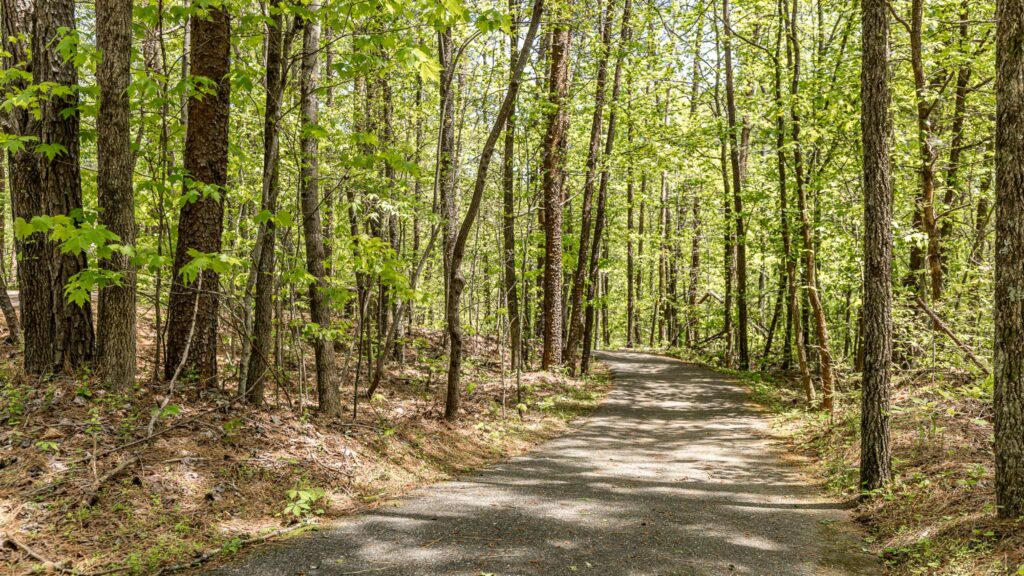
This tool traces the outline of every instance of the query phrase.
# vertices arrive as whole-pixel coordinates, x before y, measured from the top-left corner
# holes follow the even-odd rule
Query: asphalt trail
[[[869,575],[882,573],[877,561],[859,551],[858,541],[843,509],[823,496],[765,435],[768,418],[749,403],[746,388],[712,371],[659,356],[622,352],[597,355],[614,370],[615,389],[582,428],[475,476],[422,488],[399,503],[343,521],[327,530],[267,546],[211,574],[231,575],[502,576],[533,575],[666,576],[675,575]]]

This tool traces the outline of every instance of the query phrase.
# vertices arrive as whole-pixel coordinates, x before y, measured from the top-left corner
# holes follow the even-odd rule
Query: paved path
[[[748,404],[745,388],[713,372],[662,357],[631,353],[605,353],[598,356],[613,369],[616,387],[583,428],[478,475],[427,487],[412,494],[401,503],[343,521],[331,529],[263,548],[234,565],[222,568],[216,574],[255,575],[479,576],[550,575],[638,576],[655,575],[865,575],[882,573],[875,561],[859,552],[844,514],[791,465],[780,461],[781,451],[764,437],[766,417]]]

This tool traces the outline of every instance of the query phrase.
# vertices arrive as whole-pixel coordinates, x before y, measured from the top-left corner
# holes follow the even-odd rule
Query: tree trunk
[[[518,49],[517,29],[513,26],[510,30],[510,51],[509,55],[510,77],[510,89],[514,95],[505,128],[503,167],[503,203],[502,234],[504,253],[503,263],[504,275],[504,303],[507,311],[510,341],[510,369],[514,372],[521,367],[521,322],[517,287],[515,247],[515,165],[514,160],[516,131],[515,100],[518,96],[519,80],[514,74]],[[516,15],[518,11],[517,0],[509,0],[510,13]]]
[[[283,59],[286,55],[283,31],[284,19],[277,9],[271,9],[271,20],[267,26],[267,53],[265,97],[261,210],[266,218],[260,225],[254,250],[254,271],[256,275],[252,333],[246,378],[243,384],[247,401],[258,406],[263,403],[266,378],[272,367],[270,363],[273,325],[272,321],[275,267],[276,225],[272,217],[277,211],[277,201],[280,189],[279,178],[279,125],[281,113],[281,101],[286,80],[283,68]],[[280,0],[274,0],[271,6],[275,8],[280,4]]]
[[[133,159],[129,118],[130,104],[127,90],[130,77],[132,34],[132,0],[97,0],[96,9],[97,46],[103,56],[97,67],[97,79],[100,89],[100,106],[97,120],[98,140],[98,201],[101,223],[120,237],[120,244],[127,246],[135,245],[135,231],[133,185]],[[104,264],[106,268],[121,275],[121,284],[108,286],[100,290],[97,329],[97,355],[104,380],[116,390],[129,390],[135,378],[136,358],[136,271],[128,254],[117,252]]]
[[[964,139],[964,129],[967,113],[966,107],[970,81],[972,77],[972,69],[969,62],[962,65],[957,72],[955,94],[954,113],[951,124],[952,137],[950,141],[948,162],[945,178],[945,191],[943,197],[943,204],[948,209],[960,200],[959,185],[959,176]],[[969,0],[962,0],[960,10],[958,32],[958,48],[964,51],[968,50],[970,45],[969,30],[970,5]],[[954,219],[948,215],[942,218],[940,230],[940,249],[952,234]],[[944,277],[948,270],[948,260],[940,252],[940,259]]]
[[[801,145],[801,118],[798,106],[801,61],[798,22],[798,2],[794,1],[789,31],[793,65],[791,116],[795,175],[800,225],[803,243],[806,284],[806,292],[814,318],[818,349],[820,374],[823,397],[823,408],[831,414],[834,410],[833,375],[826,318],[817,288],[815,247],[812,237],[811,225],[808,215],[803,157]]]
[[[457,232],[457,220],[458,210],[457,205],[455,160],[456,156],[454,123],[455,101],[453,88],[454,72],[452,33],[449,27],[438,32],[439,58],[441,67],[440,82],[440,110],[436,192],[439,199],[440,216],[444,226],[442,238],[443,263],[447,294],[451,254]]]
[[[7,271],[3,262],[5,258],[4,250],[0,249],[0,309],[3,313],[8,329],[8,342],[14,345],[21,344],[21,332],[19,320],[8,291],[9,287]],[[4,168],[3,156],[0,156],[0,196],[6,194],[7,180]],[[0,224],[5,224],[0,227],[0,240],[4,239],[6,215],[0,212]]]
[[[32,38],[33,83],[51,83],[69,89],[67,94],[39,100],[39,146],[60,146],[60,151],[52,159],[43,154],[37,154],[42,213],[49,215],[71,215],[82,208],[82,197],[79,152],[80,147],[77,82],[78,76],[74,58],[68,58],[57,49],[63,35],[75,32],[76,25],[74,0],[51,0],[36,3],[35,22]],[[54,347],[54,369],[75,368],[92,359],[94,351],[91,299],[80,305],[68,302],[64,295],[64,288],[72,277],[88,267],[85,254],[63,254],[57,243],[49,242],[50,284],[53,330],[48,336]]]
[[[729,0],[722,0],[722,16],[724,31],[724,45],[725,59],[727,114],[729,130],[729,145],[732,176],[733,212],[735,223],[736,293],[737,315],[737,337],[739,350],[739,368],[744,371],[750,368],[748,344],[748,314],[746,284],[746,242],[745,223],[743,211],[742,186],[740,154],[735,97],[734,76],[732,59],[732,35]]]
[[[691,203],[692,231],[689,270],[689,279],[687,297],[687,308],[688,312],[685,333],[685,342],[687,347],[691,347],[697,339],[697,329],[699,320],[697,310],[700,277],[701,259],[702,225],[700,199],[699,192],[695,192]]]
[[[572,279],[572,287],[569,305],[569,326],[563,356],[563,361],[571,374],[575,374],[577,354],[582,335],[583,323],[583,298],[589,278],[589,267],[592,220],[592,201],[599,160],[607,76],[607,62],[610,49],[612,28],[613,0],[609,0],[598,26],[601,31],[601,43],[594,97],[594,108],[585,171],[581,208],[581,222],[579,248],[577,255],[577,262]],[[584,347],[588,346],[584,340]]]
[[[184,168],[187,174],[183,192],[186,197],[181,209],[168,316],[168,336],[164,375],[169,379],[183,362],[185,373],[193,373],[206,385],[213,384],[217,374],[217,320],[219,304],[219,276],[212,270],[203,270],[202,293],[194,288],[196,281],[186,283],[179,273],[192,259],[190,252],[217,253],[221,251],[228,154],[228,131],[230,107],[230,23],[227,11],[222,8],[211,8],[206,17],[193,16],[190,20],[190,66],[192,75],[209,79],[216,84],[216,93],[189,97],[187,108],[188,121],[186,134]],[[191,344],[186,358],[185,354],[194,309],[198,311]]]
[[[47,240],[41,232],[27,237],[15,239],[21,320],[24,327],[24,368],[27,373],[38,375],[53,371],[55,364],[53,340],[54,329]],[[42,200],[38,163],[34,152],[28,147],[8,152],[12,216],[29,222],[33,217],[45,214]],[[34,12],[32,0],[3,0],[3,36],[5,42],[4,69],[12,69],[24,63],[24,72],[32,73],[27,40],[31,37]],[[38,138],[38,120],[26,109],[14,107],[5,116],[5,129],[16,136]],[[27,86],[25,79],[15,77],[9,86],[17,91]]]
[[[714,96],[715,117],[719,124],[720,133],[719,142],[719,168],[723,188],[722,207],[724,225],[723,246],[724,257],[723,262],[724,289],[723,308],[723,332],[725,339],[725,348],[723,354],[723,363],[727,369],[733,367],[733,312],[732,308],[733,292],[733,282],[735,274],[735,250],[733,230],[733,203],[730,180],[730,170],[727,137],[721,123],[723,119],[721,91],[722,54],[720,49],[722,34],[719,24],[719,18],[713,18],[716,41],[716,61]]]
[[[1024,34],[1024,0],[1000,0],[997,4],[996,93],[997,99],[996,148],[996,202],[994,387],[996,476],[996,494],[998,514],[1004,518],[1015,518],[1024,514],[1024,329],[1024,301],[1019,297],[1024,288],[1024,208],[1024,139],[1024,87],[1020,80],[1024,73],[1024,55],[1020,48],[1020,39]]]
[[[891,316],[892,294],[892,195],[889,157],[890,98],[888,82],[889,50],[889,26],[886,0],[864,0],[862,11],[862,63],[861,80],[865,242],[864,247],[865,272],[864,285],[864,302],[862,311],[864,364],[862,382],[860,487],[866,491],[879,489],[890,480],[889,405],[892,349]]]
[[[584,327],[583,354],[581,365],[581,373],[588,373],[591,359],[591,339],[587,337],[594,332],[592,319],[593,311],[592,303],[594,288],[598,278],[599,249],[603,243],[607,251],[607,241],[603,236],[603,231],[607,224],[606,208],[611,176],[607,161],[612,155],[616,135],[618,115],[617,107],[621,88],[623,58],[620,52],[616,57],[608,125],[604,151],[605,162],[601,171],[595,229],[588,267],[589,285],[586,304],[587,316],[585,323],[590,325],[590,329]],[[620,33],[620,47],[624,48],[631,41],[632,31],[630,24],[632,4],[631,0],[626,0],[623,9]],[[609,37],[605,42],[606,52],[610,50],[610,22],[614,13],[614,1],[609,0],[606,17],[608,21],[606,28]],[[601,318],[605,323],[604,330],[607,340],[607,313]],[[606,297],[606,291],[601,293]]]
[[[786,290],[786,321],[783,344],[782,370],[788,370],[792,362],[792,339],[795,297],[795,264],[791,243],[787,186],[787,168],[785,148],[786,143],[785,108],[782,96],[782,63],[781,58],[784,30],[788,23],[787,12],[788,0],[779,0],[777,5],[779,24],[779,31],[776,39],[774,81],[774,97],[778,109],[776,119],[776,148],[779,185],[780,219],[780,232],[782,243],[782,252]],[[792,64],[791,50],[787,50],[788,64]],[[813,401],[813,387],[808,396],[808,402]],[[801,376],[806,368],[804,363],[801,367]]]
[[[568,96],[571,35],[571,23],[568,13],[571,9],[572,0],[566,0],[555,7],[557,12],[552,14],[552,27],[550,49],[550,69],[548,87],[548,101],[550,105],[547,121],[548,126],[544,141],[543,173],[545,250],[544,267],[544,325],[542,369],[547,370],[561,364],[562,322],[562,208],[569,121]]]
[[[636,290],[634,252],[634,203],[635,205],[633,174],[632,164],[626,166],[627,174],[627,260],[626,264],[627,300],[626,348],[633,348],[636,341]],[[627,132],[627,141],[632,148],[633,126],[630,122]]]
[[[932,144],[933,132],[931,116],[936,104],[928,96],[929,89],[924,68],[922,40],[924,0],[912,0],[910,30],[911,58],[915,86],[919,153],[921,165],[919,169],[920,189],[914,212],[914,223],[927,237],[926,254],[922,256],[921,250],[916,244],[912,246],[911,259],[911,272],[920,293],[925,293],[925,267],[927,267],[930,280],[932,298],[937,300],[941,297],[943,277],[942,265],[940,261],[939,231],[937,226],[935,202],[935,172],[936,152]]]
[[[450,345],[449,364],[447,378],[447,394],[445,408],[445,419],[452,422],[458,418],[461,387],[462,338],[459,308],[464,281],[460,269],[467,242],[482,201],[488,170],[498,139],[505,127],[516,96],[515,89],[524,69],[538,29],[543,11],[543,0],[535,0],[530,23],[523,45],[517,57],[503,101],[482,149],[478,164],[473,193],[467,212],[459,227],[452,249],[452,255],[448,281],[449,288],[446,300],[446,327]]]
[[[308,288],[310,318],[319,328],[313,338],[316,370],[318,409],[324,413],[334,415],[341,414],[341,396],[335,376],[333,340],[329,337],[331,318],[328,296],[329,282],[325,269],[325,262],[329,257],[324,248],[320,210],[319,177],[319,138],[304,128],[301,140],[300,201],[302,209],[307,271],[313,279]],[[319,78],[318,60],[320,44],[320,26],[316,19],[319,5],[311,4],[307,7],[314,15],[304,22],[302,51],[300,104],[303,127],[316,126],[319,120],[319,106],[315,92],[318,88]]]

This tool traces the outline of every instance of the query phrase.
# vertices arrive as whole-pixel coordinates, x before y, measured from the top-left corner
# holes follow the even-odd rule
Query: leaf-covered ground
[[[991,576],[1024,573],[1024,535],[1018,522],[997,521],[994,512],[993,428],[991,422],[991,386],[967,371],[899,371],[894,379],[891,422],[894,477],[891,487],[855,507],[855,516],[870,532],[863,545],[881,557],[892,575]],[[841,385],[839,411],[831,424],[823,413],[806,410],[799,385],[782,375],[743,374],[759,401],[777,412],[775,432],[803,455],[834,493],[855,502],[858,496],[859,432],[859,388],[855,380],[848,379]]]
[[[16,574],[47,571],[150,573],[227,556],[252,542],[286,530],[313,526],[369,508],[413,488],[504,459],[565,430],[569,421],[596,406],[610,384],[602,373],[583,381],[546,375],[524,374],[521,381],[522,403],[517,408],[515,377],[499,373],[500,352],[490,340],[472,339],[465,377],[464,416],[454,426],[442,420],[443,361],[437,333],[421,332],[405,350],[405,361],[391,371],[373,400],[363,399],[358,417],[326,418],[314,412],[298,373],[289,375],[294,385],[270,393],[270,407],[255,409],[232,402],[233,388],[201,392],[181,383],[153,429],[159,434],[144,443],[128,445],[144,437],[154,407],[160,404],[167,389],[140,387],[131,398],[106,391],[85,374],[75,379],[25,380],[7,368],[0,391],[0,521],[5,542],[0,558],[0,571]],[[343,387],[351,409],[352,387]]]

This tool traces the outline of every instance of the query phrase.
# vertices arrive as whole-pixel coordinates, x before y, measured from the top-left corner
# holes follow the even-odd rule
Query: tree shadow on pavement
[[[591,574],[604,576],[748,574],[767,575],[880,574],[877,560],[859,551],[840,504],[826,500],[793,466],[781,462],[779,449],[765,438],[766,417],[749,407],[746,388],[709,370],[662,357],[632,353],[603,353],[598,356],[612,367],[617,388],[581,429],[475,476],[420,489],[398,504],[343,521],[324,531],[264,548],[235,565],[222,567],[214,573],[257,575],[532,575]]]

